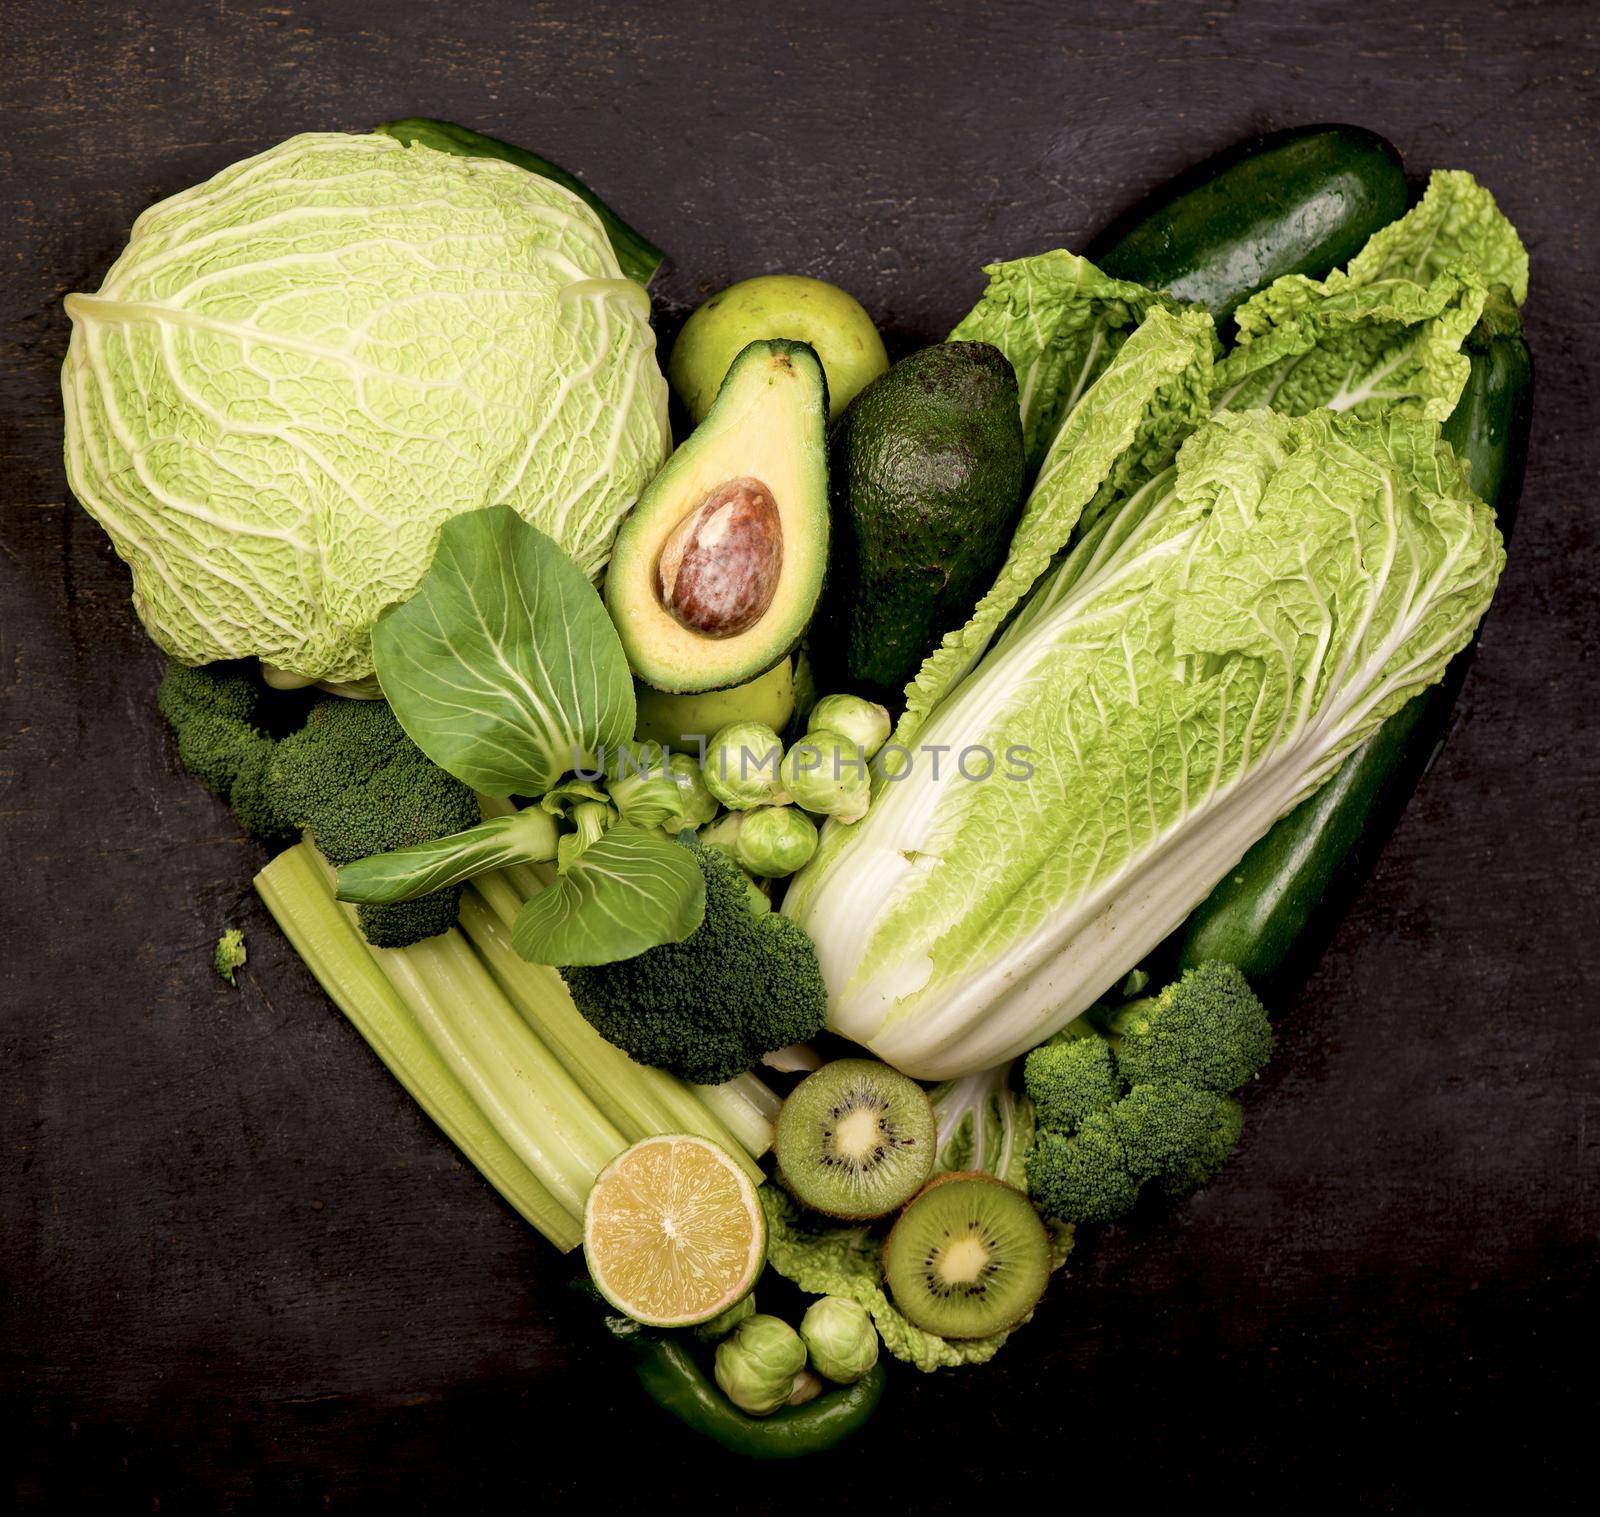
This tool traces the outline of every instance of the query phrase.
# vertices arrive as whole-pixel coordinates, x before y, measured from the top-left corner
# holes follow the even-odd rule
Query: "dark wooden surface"
[[[0,1095],[0,1379],[18,1494],[39,1511],[198,1508],[456,1510],[506,1482],[540,1505],[609,1511],[664,1501],[710,1511],[939,1509],[980,1498],[1059,1510],[1186,1485],[1239,1501],[1268,1494],[1314,1508],[1337,1491],[1415,1510],[1507,1478],[1532,1502],[1579,1450],[1554,1419],[1594,1410],[1590,1294],[1596,1284],[1600,895],[1596,883],[1600,606],[1596,523],[1600,131],[1597,13],[1590,5],[725,4],[85,4],[14,0],[5,7],[0,488]],[[990,1369],[899,1380],[868,1437],[825,1463],[773,1472],[731,1464],[654,1420],[564,1287],[574,1267],[540,1245],[422,1118],[315,988],[248,891],[261,857],[215,801],[179,774],[151,703],[159,662],[130,614],[125,570],[64,488],[56,373],[67,332],[61,295],[96,286],[140,208],[300,129],[361,127],[403,113],[447,116],[538,147],[581,173],[674,255],[657,288],[670,312],[739,275],[791,269],[856,291],[900,348],[941,335],[976,295],[983,259],[1075,244],[1155,181],[1254,130],[1322,119],[1356,120],[1393,137],[1412,168],[1467,167],[1492,187],[1534,254],[1528,326],[1540,373],[1533,455],[1518,538],[1449,742],[1302,995],[1284,1007],[1279,1056],[1251,1099],[1241,1152],[1208,1192],[1093,1239],[1030,1327]],[[251,960],[237,992],[211,975],[208,950],[226,923],[247,929]]]

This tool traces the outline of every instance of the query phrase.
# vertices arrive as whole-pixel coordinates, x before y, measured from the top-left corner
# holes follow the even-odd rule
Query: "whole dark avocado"
[[[986,343],[953,342],[932,346],[905,358],[861,392],[834,425],[829,443],[833,534],[827,589],[810,641],[825,687],[851,686],[894,699],[945,633],[963,623],[1002,563],[1022,503],[1025,460],[1016,376],[1000,350]]]

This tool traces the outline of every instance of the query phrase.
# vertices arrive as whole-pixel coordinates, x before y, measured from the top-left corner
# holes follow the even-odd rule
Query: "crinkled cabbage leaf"
[[[1005,354],[1016,372],[1029,472],[1039,469],[1063,420],[1107,368],[1122,345],[1153,308],[1177,309],[1175,301],[1140,285],[1111,278],[1086,259],[1063,249],[984,267],[989,282],[981,301],[950,334],[950,341],[988,342]]]
[[[605,566],[617,527],[670,444],[646,293],[623,276],[597,216],[570,191],[503,161],[457,157],[381,135],[308,134],[293,138],[145,211],[97,294],[68,296],[73,332],[63,372],[67,472],[72,488],[132,568],[135,605],[152,638],[185,663],[253,656],[305,680],[354,681],[372,673],[369,631],[380,610],[417,588],[445,521],[461,512],[504,503],[554,538],[591,578]]]
[[[1114,357],[1064,415],[1015,529],[1005,564],[965,625],[947,634],[906,689],[907,705],[892,739],[897,746],[912,743],[933,710],[978,662],[996,632],[1071,537],[1081,518],[1095,516],[1117,493],[1159,469],[1208,410],[1214,336],[1211,317],[1198,310],[1176,313],[1155,305],[1133,334],[1117,343]]]
[[[1214,405],[1237,410],[1265,406],[1299,415],[1320,406],[1371,416],[1393,409],[1442,421],[1449,417],[1466,382],[1471,363],[1460,347],[1480,317],[1490,288],[1503,285],[1519,304],[1527,296],[1527,252],[1490,194],[1463,171],[1436,172],[1423,199],[1407,215],[1374,235],[1347,267],[1320,281],[1297,275],[1280,278],[1237,310],[1238,345],[1217,368]]]

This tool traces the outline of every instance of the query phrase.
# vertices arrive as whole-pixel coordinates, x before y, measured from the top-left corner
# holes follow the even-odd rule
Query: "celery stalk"
[[[745,1073],[716,1086],[696,1085],[691,1087],[702,1103],[734,1133],[753,1157],[758,1157],[770,1148],[781,1098],[753,1073]]]
[[[758,1185],[764,1178],[740,1136],[715,1116],[699,1089],[664,1071],[639,1064],[599,1035],[578,1010],[556,970],[524,961],[511,944],[509,926],[494,904],[514,916],[521,902],[512,885],[493,874],[480,875],[462,897],[460,927],[513,1006],[629,1141],[664,1133],[689,1132],[711,1139],[739,1159]]]
[[[746,1072],[719,1086],[688,1085],[713,1117],[727,1129],[753,1160],[769,1151],[781,1099],[753,1073]],[[479,877],[473,883],[508,930],[521,906],[543,883],[529,884],[523,876],[533,870],[524,871],[500,870]]]
[[[371,949],[374,959],[415,1015],[423,1031],[492,1124],[563,1205],[580,1217],[595,1176],[627,1145],[622,1135],[605,1117],[515,1010],[459,931],[454,929],[402,949]]]
[[[557,1200],[495,1130],[419,1028],[413,1015],[379,968],[363,938],[333,898],[330,871],[312,845],[303,842],[276,857],[255,878],[255,887],[288,941],[336,1005],[410,1095],[464,1155],[518,1213],[564,1253],[582,1241],[578,1216]]]

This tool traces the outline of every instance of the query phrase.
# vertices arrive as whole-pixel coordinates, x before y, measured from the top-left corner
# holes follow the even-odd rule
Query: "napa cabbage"
[[[1089,1005],[1174,929],[1273,822],[1317,788],[1388,715],[1441,676],[1489,604],[1504,556],[1491,512],[1473,495],[1437,424],[1453,410],[1470,367],[1461,347],[1493,291],[1524,300],[1529,260],[1514,228],[1469,173],[1439,171],[1417,205],[1325,280],[1283,277],[1238,309],[1239,343],[1220,358],[1208,318],[1061,251],[990,267],[988,290],[955,334],[996,343],[1017,369],[1036,476],[1005,564],[967,624],[946,636],[907,688],[905,712],[876,761],[871,812],[853,829],[831,825],[783,904],[817,941],[830,993],[830,1025],[916,1076],[948,1080],[991,1068],[1035,1045]]]
[[[1448,419],[1465,384],[1471,363],[1461,346],[1481,316],[1491,288],[1504,289],[1519,306],[1527,296],[1528,254],[1490,193],[1464,171],[1436,171],[1421,201],[1400,219],[1379,231],[1346,267],[1321,280],[1298,275],[1282,277],[1244,303],[1235,314],[1239,343],[1217,368],[1214,405],[1234,409],[1266,406],[1298,414],[1322,406],[1374,417],[1392,409],[1441,421]]]
[[[1314,790],[1385,717],[1440,676],[1487,608],[1505,555],[1490,510],[1473,496],[1436,423],[1390,411],[1376,420],[1319,409],[1301,417],[1264,410],[1220,414],[1201,423],[1169,464],[1100,514],[1037,585],[971,672],[924,717],[914,747],[881,753],[870,815],[852,828],[829,827],[816,857],[794,880],[783,906],[815,939],[830,993],[830,1026],[916,1077],[941,1080],[992,1067],[1037,1044],[1082,1011],[1173,930],[1270,824]],[[999,766],[985,776],[981,756],[1027,750],[1029,776]],[[1134,348],[1129,343],[1096,387],[1110,384]]]
[[[418,588],[448,518],[504,503],[553,538],[591,578],[606,565],[616,527],[669,449],[665,398],[644,289],[624,277],[597,215],[570,190],[501,160],[455,156],[381,135],[299,135],[145,211],[98,292],[67,297],[73,332],[62,376],[70,486],[132,568],[134,605],[154,640],[188,664],[254,656],[296,680],[357,681],[372,673],[370,630],[380,611]]]

